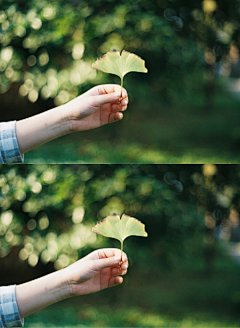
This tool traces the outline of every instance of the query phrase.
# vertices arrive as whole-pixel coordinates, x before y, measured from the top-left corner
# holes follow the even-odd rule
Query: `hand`
[[[70,132],[87,130],[102,126],[103,125],[121,120],[123,116],[122,112],[126,110],[128,102],[128,97],[127,93],[125,89],[123,89],[121,102],[119,105],[119,100],[121,96],[121,87],[118,85],[101,85],[95,87],[78,97],[66,104],[62,106],[62,114],[66,119],[70,121]]]
[[[123,116],[123,111],[127,109],[128,99],[127,92],[123,88],[121,103],[119,106],[119,100],[121,96],[121,87],[118,85],[101,85],[93,88],[68,103],[29,118],[21,120],[16,122],[16,133],[21,154],[23,154],[30,150],[51,140],[74,131],[83,131],[99,127],[103,125],[121,120]]]
[[[119,271],[119,264],[121,260],[121,251],[118,249],[103,249],[92,252],[87,256],[66,268],[26,283],[21,284],[16,286],[16,296],[19,312],[22,319],[32,313],[58,301],[65,299],[71,296],[88,294],[99,291],[103,289],[121,284],[123,280],[122,275],[126,274],[128,266],[128,262],[126,254],[123,252],[121,268]]]
[[[117,249],[101,249],[91,253],[82,259],[66,268],[62,270],[63,285],[65,281],[71,286],[70,291],[71,295],[70,296],[87,294],[99,291],[103,289],[121,284],[123,280],[121,276],[127,274],[128,262],[127,257],[124,252],[122,256],[122,262],[120,270],[119,268],[119,264],[121,260],[121,251]]]

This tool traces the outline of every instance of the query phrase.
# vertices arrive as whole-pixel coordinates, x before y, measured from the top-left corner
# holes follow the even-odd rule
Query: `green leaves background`
[[[239,180],[239,168],[234,166],[234,171],[226,166],[219,166],[216,176],[212,181],[208,176],[208,185],[202,170],[202,165],[172,165],[38,165],[14,165],[10,166],[1,166],[0,185],[1,190],[0,203],[0,231],[1,257],[11,259],[17,253],[17,260],[27,261],[30,265],[42,267],[47,264],[52,265],[57,269],[66,266],[93,249],[100,247],[119,247],[119,242],[96,235],[91,230],[94,225],[112,212],[124,212],[131,216],[136,217],[146,225],[148,234],[152,238],[130,238],[125,246],[125,250],[136,266],[140,265],[142,269],[161,266],[174,266],[179,263],[204,259],[204,239],[207,229],[203,219],[206,213],[217,213],[216,219],[217,225],[227,219],[227,213],[232,203],[237,196]],[[230,188],[222,188],[221,176],[225,176],[225,184]],[[218,203],[222,198],[223,204]]]
[[[45,100],[53,98],[55,105],[62,104],[75,97],[93,85],[98,83],[113,82],[111,78],[96,73],[91,67],[91,63],[98,57],[115,48],[119,50],[125,49],[144,57],[150,65],[151,76],[143,78],[142,82],[147,93],[155,94],[160,92],[164,99],[174,100],[173,95],[180,95],[188,88],[192,86],[188,72],[204,69],[203,49],[214,46],[219,29],[213,25],[206,25],[200,1],[184,1],[180,5],[173,1],[126,1],[96,0],[86,1],[62,0],[49,2],[36,0],[24,1],[0,0],[0,37],[1,51],[0,55],[1,93],[5,93],[10,87],[17,83],[20,94],[27,97],[31,102],[35,102],[40,98]],[[221,17],[217,15],[214,19],[228,36],[229,43],[235,27],[225,30],[221,25]],[[228,22],[233,18],[228,11],[228,4],[225,0],[222,5]],[[162,86],[157,90],[152,90],[155,85]]]

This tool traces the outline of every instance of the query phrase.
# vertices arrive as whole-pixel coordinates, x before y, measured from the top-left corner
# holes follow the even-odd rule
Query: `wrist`
[[[68,104],[69,103],[65,104],[53,109],[58,111],[58,119],[56,123],[58,131],[59,131],[59,136],[65,135],[70,133],[73,132],[74,132],[73,123],[74,119],[69,115],[69,111]]]
[[[52,139],[54,139],[72,132],[72,121],[70,117],[68,117],[65,105],[63,105],[52,109],[48,111],[48,118],[49,120],[46,126],[52,136]]]
[[[84,113],[82,113],[79,107],[79,99],[81,96],[77,98],[76,98],[65,104],[59,107],[58,107],[61,114],[61,118],[62,126],[63,126],[65,130],[65,134],[74,132],[79,131],[79,123],[84,117],[85,119]],[[73,113],[78,112],[77,116]]]
[[[67,298],[71,297],[75,295],[74,292],[74,285],[77,283],[70,278],[69,278],[71,273],[69,271],[68,267],[67,267],[57,272],[60,274],[61,284],[61,291],[63,298]]]

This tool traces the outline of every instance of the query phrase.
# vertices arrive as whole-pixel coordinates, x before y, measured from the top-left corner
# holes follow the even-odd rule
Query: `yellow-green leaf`
[[[132,53],[123,50],[121,54],[121,56],[119,50],[112,50],[101,57],[97,59],[97,61],[92,64],[92,67],[100,71],[117,75],[122,79],[127,73],[132,72],[138,72],[147,73],[148,71],[146,67],[145,66],[145,61],[138,56]]]
[[[121,218],[121,220],[118,214],[108,215],[105,219],[97,223],[97,225],[92,228],[92,231],[103,236],[117,239],[122,243],[127,237],[132,236],[140,236],[147,237],[148,235],[146,231],[145,230],[145,225],[138,220],[132,217],[123,214]]]

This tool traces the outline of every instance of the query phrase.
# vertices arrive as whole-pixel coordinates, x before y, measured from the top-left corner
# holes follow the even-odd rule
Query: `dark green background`
[[[240,169],[239,165],[49,165],[6,165],[1,167],[0,183],[1,187],[1,218],[0,222],[1,244],[1,266],[0,275],[2,284],[21,283],[48,273],[60,267],[59,262],[64,266],[73,262],[95,249],[103,247],[120,247],[120,243],[116,240],[96,235],[90,231],[97,221],[114,212],[128,214],[143,222],[149,235],[147,238],[135,237],[127,238],[123,245],[129,259],[129,269],[124,281],[123,285],[94,294],[66,300],[30,316],[24,320],[27,326],[117,326],[192,327],[220,327],[239,326],[240,286],[238,256],[229,256],[229,251],[239,246],[239,197]],[[79,207],[84,208],[85,212],[82,222],[77,223],[72,220],[74,210]],[[42,230],[40,220],[46,216],[50,224]],[[82,244],[77,247],[73,240],[79,236]],[[237,214],[235,224],[232,220],[233,211]],[[46,261],[46,251],[53,255]],[[10,214],[12,221],[5,220]],[[21,255],[24,251],[26,255],[25,260]],[[32,256],[38,259],[32,262]]]
[[[142,57],[146,62],[148,74],[134,73],[128,74],[124,79],[124,84],[129,94],[129,106],[123,121],[91,131],[79,133],[61,138],[27,154],[24,162],[89,163],[201,163],[206,162],[235,163],[239,162],[239,103],[236,95],[229,92],[229,79],[218,75],[219,69],[224,64],[235,67],[234,76],[238,77],[237,63],[231,63],[228,53],[233,42],[238,48],[239,38],[239,0],[204,1],[216,4],[216,10],[210,12],[204,11],[203,1],[175,0],[161,0],[153,1],[143,0],[119,1],[103,0],[81,1],[22,1],[2,0],[0,4],[1,14],[0,36],[1,52],[0,60],[1,82],[1,120],[21,119],[61,104],[59,97],[64,101],[70,100],[93,86],[103,83],[121,83],[117,76],[96,72],[90,67],[96,58],[115,48],[119,50],[125,49]],[[84,46],[83,57],[74,55],[75,45]],[[12,55],[6,55],[6,48]]]

